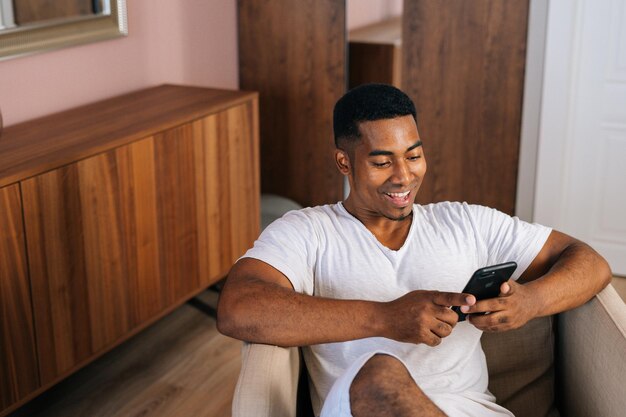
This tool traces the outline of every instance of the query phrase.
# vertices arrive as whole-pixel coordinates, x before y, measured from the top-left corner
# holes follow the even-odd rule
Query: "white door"
[[[542,102],[540,123],[534,208],[534,221],[554,227],[587,242],[607,258],[615,274],[626,276],[626,0],[550,0],[548,12]]]

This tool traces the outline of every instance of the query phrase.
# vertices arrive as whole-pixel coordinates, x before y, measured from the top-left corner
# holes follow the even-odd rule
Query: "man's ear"
[[[339,149],[335,149],[335,160],[337,167],[342,174],[346,176],[350,174],[351,170],[350,160],[348,155],[346,151]]]

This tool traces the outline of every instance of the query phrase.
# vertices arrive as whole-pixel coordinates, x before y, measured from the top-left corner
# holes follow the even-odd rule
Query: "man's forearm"
[[[532,290],[533,298],[536,303],[538,316],[546,316],[562,312],[582,305],[605,287],[611,281],[611,271],[606,261],[589,246],[581,242],[574,242],[563,251],[554,264],[544,276],[525,285]]]
[[[345,341],[381,335],[380,317],[379,313],[383,303],[365,301],[328,299],[303,295],[275,284],[252,278],[244,278],[232,283],[227,283],[222,293],[218,310],[218,327],[221,332],[232,337],[251,342],[271,344],[282,346],[298,346]]]
[[[472,306],[476,298],[467,294],[419,290],[411,291],[394,300],[384,302],[331,299],[300,294],[294,291],[291,283],[282,273],[262,261],[243,258],[233,267],[220,297],[218,308],[218,330],[224,334],[246,341],[284,346],[301,346],[325,343],[341,342],[371,337],[383,337],[402,342],[437,346],[443,338],[449,336],[459,317],[448,306]]]

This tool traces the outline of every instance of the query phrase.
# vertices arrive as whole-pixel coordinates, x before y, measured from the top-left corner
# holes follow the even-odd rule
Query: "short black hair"
[[[355,141],[359,139],[361,135],[359,128],[360,122],[394,118],[408,115],[412,115],[417,124],[417,117],[414,103],[406,94],[397,88],[390,85],[373,83],[359,86],[349,91],[336,102],[333,113],[333,125],[335,145],[338,149],[341,141],[346,140]]]

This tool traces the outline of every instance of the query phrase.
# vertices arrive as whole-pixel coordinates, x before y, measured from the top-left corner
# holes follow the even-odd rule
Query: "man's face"
[[[346,203],[359,213],[376,217],[382,216],[394,220],[401,220],[411,214],[413,204],[427,168],[416,123],[412,116],[408,115],[391,119],[385,119],[360,123],[361,140],[354,147],[349,157],[345,152],[342,153],[350,169],[342,169],[339,159],[341,152],[338,153],[338,164],[342,173],[348,175],[351,191]]]

